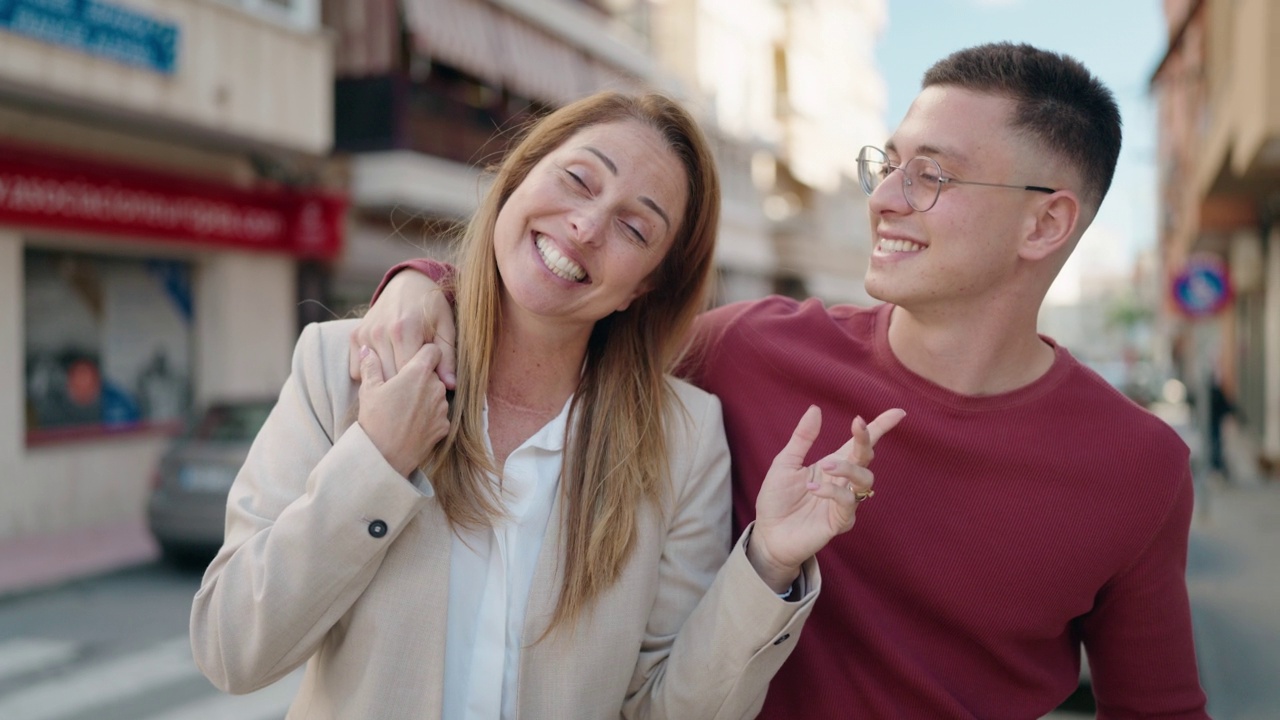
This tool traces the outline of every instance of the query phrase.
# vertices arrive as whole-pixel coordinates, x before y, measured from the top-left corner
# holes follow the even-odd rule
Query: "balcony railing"
[[[336,150],[354,153],[393,150],[410,150],[470,165],[484,165],[497,159],[505,152],[514,135],[537,111],[536,106],[500,95],[495,91],[474,87],[461,89],[457,84],[435,83],[414,83],[401,74],[341,79],[336,84],[335,145]],[[460,99],[458,95],[476,95],[492,102],[472,102]]]

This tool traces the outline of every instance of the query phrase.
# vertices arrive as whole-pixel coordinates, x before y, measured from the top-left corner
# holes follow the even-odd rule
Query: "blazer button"
[[[773,642],[773,645],[776,646],[781,644],[790,638],[790,633],[784,633],[783,635]]]
[[[375,538],[382,538],[387,534],[388,528],[387,524],[381,520],[374,520],[368,524],[368,531],[371,536]]]

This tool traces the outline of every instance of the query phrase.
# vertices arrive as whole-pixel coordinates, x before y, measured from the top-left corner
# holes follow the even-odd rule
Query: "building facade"
[[[1280,32],[1280,8],[1265,0],[1165,0],[1169,34],[1168,50],[1150,81],[1159,102],[1160,254],[1167,293],[1162,319],[1171,354],[1200,407],[1202,423],[1208,423],[1207,408],[1211,382],[1223,387],[1236,406],[1236,473],[1252,476],[1276,473],[1280,465],[1280,48],[1273,40]]]
[[[856,156],[861,145],[881,143],[887,135],[883,118],[886,102],[884,83],[874,61],[875,45],[888,17],[885,0],[664,0],[648,9],[654,58],[687,87],[715,144],[724,181],[724,219],[718,247],[722,302],[752,298],[775,292],[801,297],[816,296],[830,302],[869,303],[862,280],[871,249],[865,197],[856,182]]]
[[[80,543],[85,554],[104,567],[150,551],[142,519],[156,457],[190,409],[215,399],[275,394],[284,380],[296,332],[299,270],[341,252],[345,199],[324,186],[323,165],[332,141],[332,42],[320,27],[317,0],[106,0],[83,3],[13,0],[0,11],[0,498],[0,557],[13,547],[63,547],[65,538],[113,539]]]

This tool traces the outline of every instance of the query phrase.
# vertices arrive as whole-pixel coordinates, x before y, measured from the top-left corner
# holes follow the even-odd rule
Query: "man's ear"
[[[1070,247],[1080,218],[1081,204],[1075,193],[1069,190],[1060,190],[1043,198],[1038,205],[1019,249],[1019,257],[1028,260],[1039,260],[1054,254],[1064,247]]]

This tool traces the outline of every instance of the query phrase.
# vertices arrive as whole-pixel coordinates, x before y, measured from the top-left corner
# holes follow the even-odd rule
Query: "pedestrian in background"
[[[298,343],[290,376],[229,495],[225,543],[207,571],[192,608],[191,633],[196,662],[219,689],[238,693],[256,690],[308,664],[290,718],[746,718],[756,715],[772,675],[792,650],[821,586],[813,553],[853,525],[856,504],[870,495],[869,461],[874,440],[902,417],[895,409],[869,424],[850,418],[848,442],[812,466],[802,461],[821,424],[816,409],[795,414],[801,423],[759,485],[759,520],[731,544],[728,452],[717,398],[664,374],[679,357],[708,290],[719,207],[718,178],[706,142],[690,117],[666,97],[602,94],[568,105],[538,122],[506,159],[464,238],[462,270],[456,281],[460,370],[451,404],[436,369],[441,350],[427,345],[389,376],[382,349],[359,348],[360,384],[348,377],[347,350],[355,320],[307,326]]]
[[[1120,113],[1111,92],[1075,59],[1025,45],[997,43],[960,50],[931,66],[907,115],[882,148],[864,147],[859,158],[860,183],[868,194],[873,243],[865,290],[885,304],[866,309],[775,297],[721,307],[699,317],[690,380],[721,397],[732,458],[735,519],[740,528],[760,517],[752,499],[794,412],[817,400],[834,419],[814,444],[820,453],[843,442],[836,429],[858,413],[904,407],[913,420],[877,446],[878,492],[860,514],[857,532],[838,538],[820,553],[825,590],[811,617],[812,628],[774,680],[761,717],[1038,718],[1052,711],[1077,688],[1081,646],[1088,654],[1099,717],[1205,718],[1205,696],[1199,684],[1184,574],[1193,495],[1187,447],[1170,427],[1130,401],[1035,327],[1047,290],[1095,216],[1111,183],[1121,143]],[[431,291],[448,268],[416,260],[392,278],[356,336],[374,338],[397,366],[424,341],[450,342],[449,310]]]

